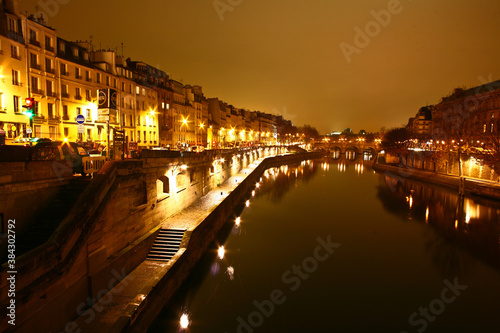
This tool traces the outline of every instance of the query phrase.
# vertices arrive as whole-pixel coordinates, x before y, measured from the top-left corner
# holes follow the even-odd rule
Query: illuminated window
[[[79,107],[76,108],[77,115],[80,115],[81,113],[81,108]]]
[[[494,125],[495,124],[491,123],[490,128],[490,132],[492,132],[493,134],[494,130]]]
[[[485,123],[483,126],[483,133],[486,132],[487,126]]]
[[[136,94],[140,94],[140,87],[138,86],[136,86]]]

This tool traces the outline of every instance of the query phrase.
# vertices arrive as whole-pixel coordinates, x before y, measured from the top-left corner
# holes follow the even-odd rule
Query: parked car
[[[75,142],[55,141],[48,141],[44,140],[36,144],[34,148],[33,155],[34,159],[41,160],[63,160],[68,162],[68,164],[72,164],[74,174],[75,173],[84,173],[82,159],[91,155],[79,144]]]

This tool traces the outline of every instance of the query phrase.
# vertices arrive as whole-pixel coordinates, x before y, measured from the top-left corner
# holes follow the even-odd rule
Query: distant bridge
[[[314,144],[315,147],[320,147],[330,151],[330,157],[335,158],[340,158],[342,154],[349,160],[353,160],[360,156],[365,156],[370,160],[377,155],[381,148],[380,144],[376,142],[371,142],[357,141],[353,140],[351,141],[320,142]]]

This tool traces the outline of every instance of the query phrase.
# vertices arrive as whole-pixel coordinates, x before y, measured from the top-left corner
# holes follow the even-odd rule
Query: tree
[[[395,128],[391,129],[385,133],[382,139],[382,145],[383,149],[390,153],[400,156],[407,156],[408,152],[407,146],[409,141],[411,137],[411,133],[404,127]]]

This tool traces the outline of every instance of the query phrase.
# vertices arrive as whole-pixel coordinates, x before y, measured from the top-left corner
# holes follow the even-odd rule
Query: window
[[[67,66],[67,64],[61,63],[60,68],[61,75],[68,75]]]
[[[30,43],[36,45],[37,45],[37,32],[31,29],[30,29],[29,33],[30,39]]]
[[[123,81],[121,84],[121,90],[124,91],[125,91],[125,84]]]
[[[68,127],[64,127],[64,137],[68,137],[69,133],[69,128]]]
[[[138,142],[141,142],[140,137],[140,131],[137,131],[137,134]]]
[[[16,45],[11,45],[11,54],[12,58],[18,59],[22,59],[21,58],[19,51],[19,47]]]
[[[92,117],[91,116],[91,109],[87,108],[86,111],[86,119],[87,121],[91,121]]]
[[[30,53],[30,66],[33,68],[40,69],[40,67],[38,63],[38,55],[33,53]]]
[[[75,58],[79,58],[79,49],[75,47],[74,47],[72,51],[73,51],[73,55]]]
[[[54,118],[54,111],[53,113],[54,109],[53,108],[54,104],[50,103],[48,103],[47,106],[48,113],[48,117],[49,119]]]
[[[21,84],[19,79],[20,77],[20,72],[16,70],[13,69],[12,72],[12,84],[14,85],[16,85],[20,86]]]
[[[48,96],[52,96],[54,95],[53,88],[53,82],[49,80],[46,80],[46,92]]]
[[[87,130],[87,139],[90,140],[91,140],[92,136],[92,131],[89,127]]]
[[[52,38],[49,36],[45,36],[45,49],[49,51],[53,51],[54,49],[52,45]]]
[[[59,45],[59,49],[62,53],[66,53],[66,49],[65,46],[66,46],[64,42],[60,42]]]
[[[68,85],[63,84],[61,87],[62,92],[61,90],[62,97],[69,97],[69,94]]]
[[[69,120],[68,107],[67,105],[63,105],[63,120]]]
[[[130,126],[133,126],[133,116],[131,115],[129,115],[129,118]]]
[[[487,128],[487,126],[485,123],[483,126],[483,133],[485,133]]]
[[[33,76],[32,78],[31,76],[31,87],[34,92],[38,91],[39,89],[39,78]]]
[[[142,95],[145,96],[146,90],[145,92],[145,88],[142,88]]]
[[[140,120],[140,116],[137,116],[137,126],[140,126],[141,124]]]
[[[140,87],[138,86],[136,86],[136,94],[140,94]]]
[[[15,113],[19,113],[21,112],[20,107],[20,98],[21,97],[13,95],[15,96],[13,96],[13,101],[14,111]]]
[[[45,64],[46,72],[53,73],[54,73],[53,62],[53,60],[49,58],[45,58]]]
[[[109,86],[110,86],[110,77],[108,76],[106,76],[106,85]]]
[[[101,73],[96,73],[96,83],[101,83]]]
[[[113,86],[116,90],[117,85],[117,81],[115,78],[113,82],[114,84]]]
[[[91,78],[90,71],[86,71],[86,81],[89,82],[91,81]]]
[[[490,132],[493,133],[494,131],[494,125],[495,124],[491,123],[490,128]]]
[[[18,29],[17,20],[14,19],[9,17],[8,22],[8,28],[10,32],[18,33]]]
[[[75,90],[75,99],[79,99],[80,100],[82,98],[81,93],[81,89],[80,87],[76,87]]]
[[[91,92],[88,88],[86,91],[86,99],[87,101],[91,101]]]
[[[77,79],[81,79],[81,69],[79,67],[75,67],[75,78]]]
[[[79,107],[76,108],[77,114],[78,115],[82,114],[81,113],[81,108]]]

